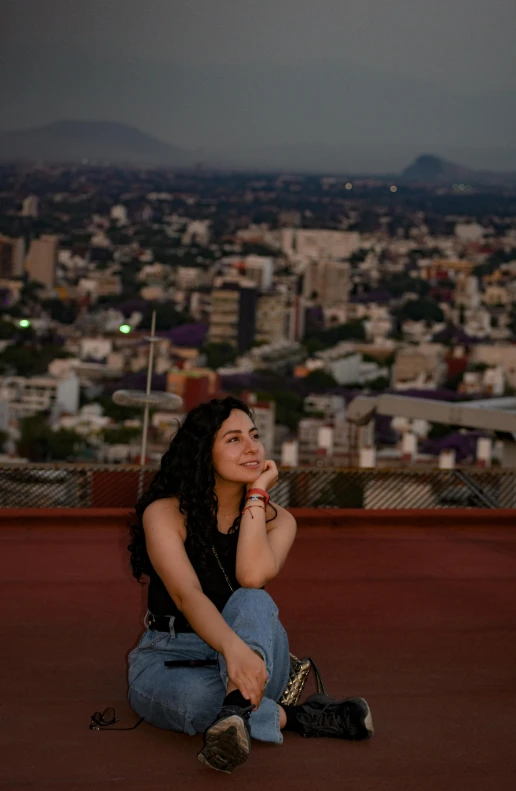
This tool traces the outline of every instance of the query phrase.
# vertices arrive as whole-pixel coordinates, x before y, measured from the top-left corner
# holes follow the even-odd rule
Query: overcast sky
[[[206,102],[199,87],[219,75],[217,102],[208,109],[214,121],[213,141],[217,146],[231,132],[217,116],[217,107],[226,102],[222,81],[232,74],[242,82],[234,88],[236,108],[243,117],[242,95],[268,89],[267,80],[277,67],[279,75],[288,74],[289,93],[303,103],[303,84],[295,82],[296,68],[305,80],[311,63],[317,80],[320,62],[335,62],[344,93],[348,75],[366,75],[365,93],[388,80],[402,92],[410,82],[416,102],[420,83],[422,106],[427,103],[425,89],[453,105],[456,97],[481,101],[480,116],[516,105],[516,0],[285,0],[68,0],[0,0],[2,83],[9,86],[0,98],[1,128],[24,126],[73,117],[129,122],[179,145],[209,145],[210,130],[198,128],[202,113],[191,113],[185,102]],[[481,136],[472,139],[472,146],[509,146],[513,128],[505,135],[484,127]],[[253,118],[253,126],[239,125],[238,141],[257,146],[262,130]],[[328,117],[324,117],[325,134],[317,134],[308,123],[298,142],[337,141],[343,130],[334,139],[328,134]],[[287,119],[280,118],[278,139],[263,127],[264,142],[287,144],[291,133]],[[437,142],[458,143],[463,133],[455,119]],[[267,71],[261,86],[249,75],[260,66]],[[175,96],[178,69],[186,74],[181,96]],[[355,117],[369,103],[368,95],[352,106]],[[175,116],[167,115],[162,106],[169,101],[176,106]],[[321,78],[316,90],[324,100],[326,87]],[[361,140],[363,132],[357,125],[354,137]],[[166,74],[170,74],[170,94],[166,87]],[[395,136],[396,128],[391,124],[389,135]],[[468,117],[468,123],[475,127],[477,122]],[[502,124],[513,124],[510,116]],[[439,131],[431,130],[432,141]]]

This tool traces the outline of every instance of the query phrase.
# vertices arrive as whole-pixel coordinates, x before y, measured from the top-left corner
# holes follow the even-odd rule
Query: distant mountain
[[[13,161],[79,162],[85,159],[89,161],[128,164],[183,166],[192,166],[194,158],[193,154],[181,148],[173,146],[142,132],[134,127],[123,124],[98,121],[61,121],[52,124],[32,129],[0,132],[0,161]]]
[[[465,183],[475,185],[493,185],[516,184],[516,172],[504,172],[480,170],[464,167],[433,155],[426,154],[418,157],[415,161],[402,171],[401,178],[405,182],[424,184],[439,184],[448,185],[454,183]]]
[[[3,71],[9,78],[3,80],[0,95],[0,125],[23,128],[62,118],[116,119],[155,133],[159,138],[195,151],[203,149],[196,158],[211,166],[356,174],[397,173],[424,151],[475,168],[504,171],[516,169],[516,95],[513,90],[478,92],[473,81],[469,90],[458,91],[412,77],[408,68],[400,76],[365,62],[357,63],[344,57],[275,62],[265,52],[262,59],[210,64],[162,59],[118,51],[108,56],[95,49],[84,52],[75,43],[26,47],[25,43],[4,41],[1,52]]]
[[[14,161],[60,163],[88,162],[102,164],[106,163],[132,166],[147,165],[151,166],[192,167],[201,158],[211,167],[223,169],[262,169],[322,172],[344,172],[357,175],[361,172],[360,164],[370,163],[370,168],[365,167],[363,172],[374,172],[374,146],[366,144],[363,148],[343,143],[339,146],[328,146],[323,144],[259,147],[235,147],[230,151],[205,151],[203,157],[189,150],[169,144],[126,124],[100,121],[76,121],[68,120],[31,129],[0,132],[0,162]],[[449,184],[459,182],[480,185],[516,184],[516,172],[500,172],[467,168],[435,155],[426,154],[417,157],[399,176],[400,181],[417,184]],[[404,147],[384,146],[384,150],[391,148],[393,157],[401,158]],[[355,168],[348,167],[351,160],[357,164]],[[405,158],[411,151],[405,146]]]

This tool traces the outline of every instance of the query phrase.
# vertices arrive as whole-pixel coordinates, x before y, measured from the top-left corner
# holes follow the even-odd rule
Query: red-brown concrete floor
[[[516,786],[516,532],[507,527],[454,529],[451,515],[443,515],[443,528],[303,528],[281,577],[269,586],[296,653],[314,655],[331,694],[365,696],[372,707],[377,735],[367,743],[302,738],[288,733],[282,746],[254,742],[249,762],[230,776],[213,772],[195,760],[202,739],[159,730],[143,723],[135,732],[95,732],[87,729],[91,712],[114,705],[123,726],[136,720],[126,703],[125,656],[139,636],[144,589],[129,577],[124,537],[119,529],[7,529],[0,531],[1,578],[0,593],[1,653],[1,788],[80,791],[244,788],[248,791],[274,789],[380,791],[512,791]]]

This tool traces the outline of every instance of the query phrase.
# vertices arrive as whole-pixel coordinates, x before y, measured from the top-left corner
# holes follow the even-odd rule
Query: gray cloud
[[[504,149],[516,139],[516,58],[513,40],[516,23],[515,0],[364,0],[348,2],[341,0],[261,0],[260,4],[249,0],[101,0],[73,4],[66,0],[4,0],[1,52],[4,77],[0,106],[3,127],[26,126],[66,118],[95,118],[130,123],[174,143],[204,148],[322,145],[330,148],[363,144],[423,148]]]

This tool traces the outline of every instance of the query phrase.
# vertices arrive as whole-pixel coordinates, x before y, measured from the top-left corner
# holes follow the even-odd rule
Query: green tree
[[[108,444],[128,444],[135,439],[139,437],[140,433],[140,429],[136,427],[120,426],[116,426],[116,427],[104,429],[102,433],[104,441]]]
[[[275,422],[282,425],[286,425],[291,431],[295,431],[299,422],[304,416],[304,408],[302,396],[292,391],[286,390],[280,390],[270,397],[274,400],[276,405],[276,415]]]
[[[62,461],[73,460],[77,455],[86,441],[72,429],[63,428],[53,431],[48,424],[44,415],[39,414],[22,419],[20,427],[20,437],[17,444],[18,453],[33,462]]]
[[[0,354],[0,373],[8,373],[12,371],[17,375],[22,376],[38,375],[46,373],[50,362],[54,359],[72,357],[70,353],[63,351],[62,347],[51,345],[25,345],[14,344],[6,347],[4,351]]]
[[[414,278],[405,273],[399,273],[381,280],[378,287],[389,292],[395,297],[401,297],[406,293],[415,293],[423,297],[427,295],[430,289],[430,285],[427,281],[420,278]]]
[[[318,388],[330,388],[339,387],[338,383],[332,375],[321,369],[315,369],[308,374],[305,380],[315,387]]]
[[[307,335],[303,341],[303,345],[310,354],[335,345],[341,341],[352,340],[364,341],[366,337],[363,321],[359,320],[339,325]]]
[[[63,300],[56,298],[43,301],[43,306],[50,315],[53,320],[63,324],[73,324],[78,315],[78,307],[76,303],[68,300]]]
[[[143,412],[141,407],[131,406],[125,406],[117,404],[113,401],[110,394],[102,394],[102,395],[94,399],[92,403],[98,403],[102,408],[104,416],[112,418],[115,422],[122,422],[129,419],[136,418],[141,418]]]
[[[208,368],[215,370],[220,367],[233,363],[236,359],[238,352],[231,344],[225,343],[206,343],[202,350],[206,354],[207,364]]]
[[[444,314],[440,307],[433,301],[429,299],[420,299],[418,300],[410,300],[405,303],[399,311],[398,315],[402,321],[405,320],[439,322],[444,321]]]
[[[177,311],[171,302],[166,302],[162,303],[149,303],[148,308],[139,324],[138,329],[150,330],[152,319],[152,312],[156,310],[156,331],[162,331],[169,330],[182,325],[188,322],[190,318],[187,314]]]
[[[16,330],[15,325],[11,321],[0,319],[0,340],[8,340],[12,338]]]
[[[368,388],[376,392],[383,391],[390,387],[390,380],[384,376],[380,376],[367,383]]]

